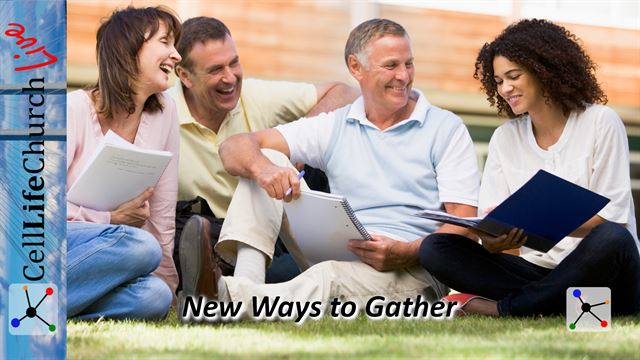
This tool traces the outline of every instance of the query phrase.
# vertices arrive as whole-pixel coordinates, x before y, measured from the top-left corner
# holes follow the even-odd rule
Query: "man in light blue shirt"
[[[431,105],[422,93],[411,88],[415,71],[409,36],[401,25],[386,19],[374,19],[362,23],[351,32],[345,50],[345,60],[352,76],[359,82],[362,96],[352,104],[334,111],[255,133],[233,136],[221,145],[220,152],[226,171],[242,178],[231,203],[216,251],[222,257],[237,264],[235,277],[218,277],[218,294],[203,294],[225,301],[250,303],[253,296],[303,302],[320,301],[325,308],[333,298],[349,299],[361,307],[374,296],[383,295],[388,300],[402,300],[420,294],[428,300],[437,300],[449,290],[418,265],[418,249],[423,238],[433,232],[448,232],[468,235],[465,229],[421,220],[411,215],[422,209],[442,209],[459,216],[475,216],[479,183],[476,155],[468,131],[456,115]],[[323,169],[328,176],[332,192],[347,196],[359,219],[372,236],[371,241],[351,241],[348,248],[362,260],[353,262],[327,261],[313,266],[291,281],[279,284],[262,284],[264,268],[273,254],[273,245],[280,229],[283,201],[295,201],[300,195],[301,183],[291,163],[299,161]],[[199,295],[198,273],[193,273],[185,290],[185,295]]]

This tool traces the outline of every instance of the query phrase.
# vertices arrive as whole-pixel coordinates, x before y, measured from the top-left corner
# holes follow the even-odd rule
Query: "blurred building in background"
[[[69,0],[67,4],[68,20],[68,85],[71,89],[96,83],[97,71],[95,60],[95,35],[101,20],[114,10],[131,4],[138,7],[164,5],[174,10],[182,20],[201,15],[215,17],[226,23],[235,38],[246,77],[315,82],[338,80],[354,84],[343,61],[344,44],[351,29],[362,21],[375,17],[389,18],[402,24],[411,35],[416,69],[414,86],[422,90],[432,103],[455,112],[464,119],[476,144],[480,166],[484,163],[487,143],[494,129],[503,122],[488,105],[479,88],[479,81],[472,78],[476,55],[483,44],[491,40],[509,24],[521,18],[544,18],[561,24],[578,36],[589,54],[598,65],[597,76],[612,106],[626,123],[631,153],[632,182],[636,207],[636,214],[640,214],[640,3],[636,1],[516,0],[391,1],[279,0],[233,0],[101,1]]]

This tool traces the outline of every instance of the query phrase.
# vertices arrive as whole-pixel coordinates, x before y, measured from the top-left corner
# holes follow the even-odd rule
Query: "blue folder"
[[[533,177],[480,221],[476,228],[492,235],[496,236],[506,233],[513,228],[522,228],[528,237],[525,246],[539,251],[546,252],[552,248],[558,242],[598,213],[610,200],[607,198],[543,170],[539,170]]]

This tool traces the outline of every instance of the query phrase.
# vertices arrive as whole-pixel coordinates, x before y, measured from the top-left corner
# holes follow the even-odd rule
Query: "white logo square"
[[[9,332],[14,335],[51,335],[55,334],[58,324],[58,290],[55,284],[51,283],[39,283],[35,284],[10,284],[9,289],[8,308]]]
[[[596,332],[609,331],[611,328],[611,290],[607,287],[572,287],[567,289],[566,294],[566,322],[567,330],[574,332]]]

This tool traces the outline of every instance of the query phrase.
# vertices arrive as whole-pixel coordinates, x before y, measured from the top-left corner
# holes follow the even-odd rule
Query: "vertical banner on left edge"
[[[63,359],[66,355],[66,284],[65,267],[66,245],[66,202],[65,198],[66,164],[66,1],[13,0],[0,2],[0,308],[0,358],[50,358]]]

